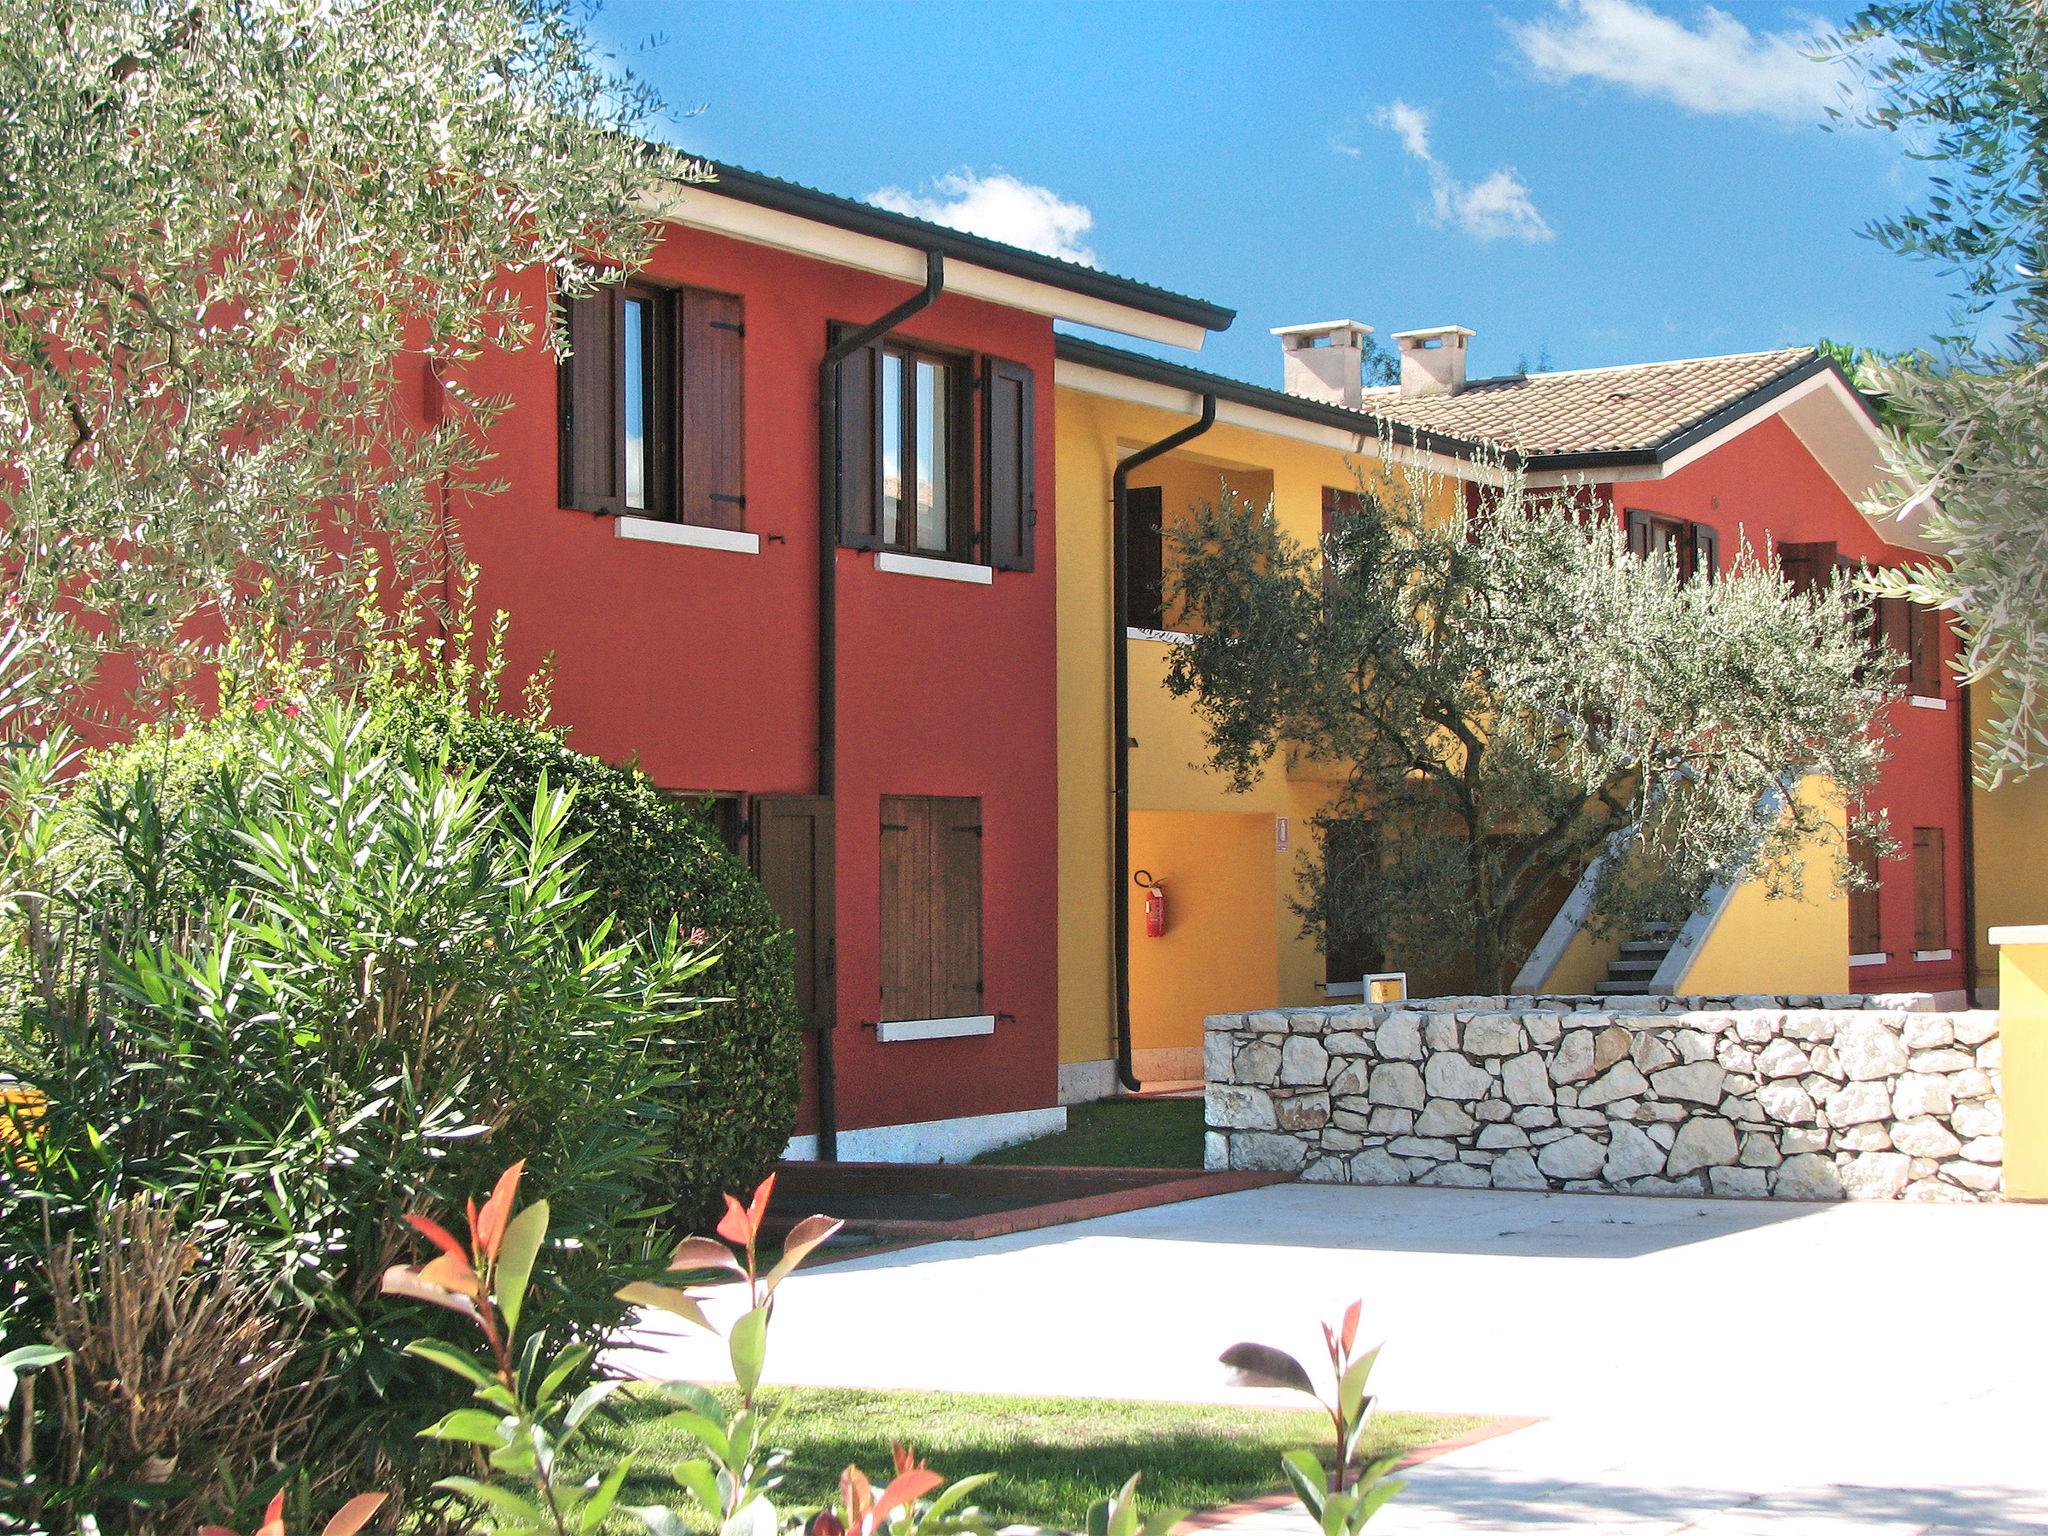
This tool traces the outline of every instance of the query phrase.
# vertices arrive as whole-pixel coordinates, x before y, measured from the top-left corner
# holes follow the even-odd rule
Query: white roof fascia
[[[1582,484],[1655,481],[1674,475],[1768,419],[1780,416],[1880,538],[1889,544],[1928,553],[1940,552],[1919,534],[1926,503],[1916,497],[1903,517],[1872,516],[1863,505],[1885,483],[1883,431],[1835,370],[1828,368],[1760,404],[1715,432],[1658,464],[1531,471],[1526,481],[1533,489]]]
[[[671,224],[703,230],[919,285],[925,281],[926,263],[922,248],[838,228],[818,221],[718,195],[715,186],[694,186],[682,189],[656,187],[643,194],[639,204],[649,214]],[[987,268],[953,257],[947,260],[945,292],[1172,346],[1199,350],[1208,332],[1202,327]]]
[[[1499,485],[1508,477],[1499,469],[1379,438],[1367,426],[1353,431],[1218,397],[1215,422],[1408,467],[1422,468],[1449,478]],[[1055,365],[1055,385],[1183,416],[1200,415],[1202,393],[1142,379],[1060,358]]]

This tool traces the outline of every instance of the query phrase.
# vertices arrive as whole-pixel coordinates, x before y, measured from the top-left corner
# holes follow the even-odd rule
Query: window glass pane
[[[884,543],[895,544],[901,541],[903,494],[902,444],[903,440],[905,371],[903,357],[885,352],[883,361],[881,420],[882,466],[881,538]]]
[[[943,367],[925,360],[917,363],[917,471],[916,548],[942,552],[948,548],[946,433],[948,372]]]
[[[647,508],[647,323],[647,301],[629,298],[624,305],[623,367],[624,373],[625,502],[630,509]]]

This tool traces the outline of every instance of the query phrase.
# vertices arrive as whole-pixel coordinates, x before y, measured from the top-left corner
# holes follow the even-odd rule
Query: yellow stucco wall
[[[1132,813],[1131,860],[1163,883],[1168,904],[1167,933],[1158,939],[1146,936],[1142,899],[1135,894],[1131,909],[1133,1050],[1146,1051],[1199,1045],[1205,1016],[1275,1000],[1279,959],[1272,898],[1278,861],[1274,819],[1268,814],[1213,811]]]
[[[1202,964],[1216,980],[1199,988],[1217,1002],[1207,1011],[1322,1001],[1323,959],[1291,910],[1313,815],[1331,791],[1313,772],[1293,778],[1280,763],[1243,796],[1207,768],[1203,732],[1188,705],[1164,693],[1169,641],[1130,639],[1133,865],[1146,868],[1148,857],[1191,872],[1180,880],[1198,912],[1230,911],[1232,923],[1211,925]],[[1106,872],[1111,850],[1110,531],[1112,473],[1121,453],[1157,440],[1189,422],[1183,415],[1060,387],[1056,394],[1061,933],[1059,984],[1062,1062],[1100,1060],[1113,1053],[1112,969]],[[1215,501],[1221,480],[1255,501],[1270,497],[1283,528],[1304,543],[1321,538],[1323,487],[1354,488],[1361,468],[1374,477],[1385,471],[1356,451],[1299,441],[1237,424],[1222,424],[1178,452],[1141,468],[1131,483],[1161,487],[1164,516],[1176,522],[1195,501]],[[1199,1046],[1202,1014],[1191,999],[1196,984],[1163,963],[1171,942],[1133,940],[1134,1049]],[[1262,893],[1263,922],[1249,919],[1252,902],[1224,889],[1243,878]],[[1275,816],[1290,817],[1290,850],[1278,852]],[[1255,874],[1250,863],[1255,841],[1263,864]],[[1143,853],[1137,829],[1148,826]]]
[[[1999,948],[2000,1017],[2005,1192],[2011,1199],[2048,1200],[2048,943],[2009,943]]]
[[[1562,994],[1592,994],[1596,984],[1606,978],[1610,962],[1618,955],[1622,937],[1619,933],[1602,937],[1582,927],[1572,937],[1563,956],[1544,985],[1544,991]]]
[[[1803,896],[1769,900],[1760,881],[1739,886],[1678,985],[1682,992],[1706,994],[1773,992],[1838,993],[1848,992],[1849,901],[1834,890],[1834,842],[1808,844],[1802,854]],[[1825,807],[1839,838],[1844,820],[1842,808],[1824,780],[1809,777],[1801,786],[1801,800]]]
[[[1063,389],[1056,393],[1056,599],[1058,607],[1057,726],[1060,929],[1058,991],[1061,1062],[1102,1060],[1115,1054],[1108,876],[1112,845],[1111,654],[1106,639],[1111,616],[1110,482],[1115,460],[1115,436],[1090,397]]]
[[[1737,889],[1676,985],[1680,992],[1707,994],[1782,992],[1840,993],[1848,991],[1848,900],[1835,892],[1832,845],[1811,844],[1802,855],[1803,897],[1770,900],[1761,883],[1752,882]],[[1575,933],[1543,989],[1555,993],[1589,993],[1604,979],[1625,935],[1599,936],[1583,928]],[[1801,786],[1802,800],[1824,806],[1839,836],[1844,815],[1824,780],[1809,778]]]
[[[1973,802],[1976,912],[1980,956],[1990,957],[1988,934],[1991,928],[2048,923],[2048,770],[2039,771],[2021,780],[2004,782],[1996,790],[1975,789]]]

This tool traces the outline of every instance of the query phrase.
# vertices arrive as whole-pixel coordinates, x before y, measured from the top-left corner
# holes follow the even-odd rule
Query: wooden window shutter
[[[1126,596],[1128,625],[1152,630],[1163,628],[1163,538],[1161,530],[1163,517],[1163,495],[1158,487],[1130,487],[1126,492]]]
[[[840,544],[866,550],[881,547],[879,520],[879,412],[881,349],[872,343],[842,360],[838,367],[835,412],[835,471],[833,479],[835,506],[823,514],[836,517]],[[834,343],[851,328],[836,322],[830,329]]]
[[[988,563],[997,570],[1031,571],[1034,566],[1035,522],[1035,413],[1033,373],[1025,365],[989,356],[983,362],[983,523]]]
[[[1880,896],[1880,865],[1874,848],[1866,838],[1852,833],[1849,846],[1850,861],[1868,885],[1850,891],[1850,952],[1855,955],[1873,955],[1883,953]]]
[[[624,512],[625,454],[622,429],[624,382],[621,352],[624,318],[623,287],[612,283],[580,297],[564,299],[570,355],[560,363],[559,388],[561,503],[566,507],[596,513]]]
[[[936,1018],[930,975],[932,901],[930,853],[931,801],[917,797],[884,797],[881,802],[880,855],[881,1007],[883,1020]]]
[[[984,1014],[982,959],[982,827],[980,802],[975,799],[945,799],[932,802],[934,943],[933,979],[938,1017],[970,1017]]]
[[[1891,652],[1893,659],[1893,681],[1896,686],[1909,687],[1913,676],[1913,603],[1903,598],[1883,597],[1877,600],[1877,626],[1884,647]]]
[[[1651,514],[1645,511],[1631,509],[1624,512],[1628,553],[1636,559],[1648,559],[1651,546]]]
[[[1942,695],[1941,624],[1939,609],[1909,603],[1909,688],[1913,695],[1936,699]]]
[[[1914,833],[1913,862],[1915,897],[1915,948],[1920,951],[1948,948],[1944,831],[1940,828],[1917,828]]]
[[[1831,541],[1779,544],[1778,555],[1781,572],[1797,592],[1809,592],[1826,584],[1835,569],[1837,558],[1837,545]]]
[[[768,898],[792,937],[797,998],[807,1027],[817,1029],[834,1018],[834,835],[833,802],[828,798],[808,796],[757,796],[751,803],[749,846],[752,864]]]
[[[681,447],[679,518],[686,524],[737,530],[745,526],[743,393],[744,307],[738,296],[684,289],[676,306],[681,377],[677,437]]]
[[[1718,531],[1710,525],[1695,523],[1691,529],[1692,555],[1692,574],[1709,581],[1716,579],[1720,570],[1718,555]]]
[[[966,798],[884,797],[881,804],[881,1007],[884,1020],[971,1017],[982,1014],[982,878],[980,801]]]
[[[1365,499],[1361,492],[1325,486],[1322,491],[1322,584],[1326,598],[1339,590],[1341,584],[1333,572],[1329,559],[1330,541],[1342,520],[1364,515]]]

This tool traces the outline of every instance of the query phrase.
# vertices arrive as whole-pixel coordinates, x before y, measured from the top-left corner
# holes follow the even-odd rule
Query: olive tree
[[[1884,755],[1871,723],[1887,695],[1853,596],[1840,582],[1802,594],[1745,548],[1715,580],[1682,581],[1671,558],[1633,559],[1609,509],[1578,496],[1528,496],[1513,482],[1461,517],[1430,511],[1444,503],[1420,477],[1363,493],[1363,510],[1339,520],[1319,549],[1291,538],[1270,510],[1225,494],[1177,529],[1175,590],[1197,635],[1169,659],[1168,689],[1191,700],[1206,728],[1211,764],[1243,790],[1284,756],[1336,767],[1339,789],[1317,820],[1319,849],[1298,911],[1324,944],[1376,950],[1414,970],[1469,974],[1473,987],[1499,991],[1545,901],[1600,856],[1594,919],[1604,929],[1689,912],[1713,881],[1759,879],[1774,896],[1802,892],[1804,852],[1817,840],[1833,849],[1835,880],[1855,881],[1837,816],[1870,788]],[[1831,784],[1819,797],[1797,793],[1808,773]]]
[[[1895,252],[1936,262],[1958,280],[1956,322],[1940,353],[1903,357],[1873,371],[1887,398],[1892,483],[1876,503],[1880,510],[1921,512],[1926,536],[1946,557],[1872,579],[1879,590],[1952,611],[1962,642],[1959,669],[1990,694],[1989,721],[1978,745],[1978,776],[1989,782],[2048,762],[2048,384],[2048,17],[2038,0],[1885,0],[1864,6],[1830,42],[1829,52],[1861,73],[1861,89],[1839,118],[1901,136],[1908,155],[1935,168],[1920,204],[1872,223],[1865,232]]]
[[[398,590],[425,591],[448,562],[447,498],[488,488],[484,433],[497,407],[460,389],[461,366],[488,348],[523,345],[548,328],[536,270],[558,271],[572,289],[643,259],[653,236],[641,202],[651,178],[688,179],[691,167],[641,137],[659,104],[596,54],[564,0],[0,0],[0,617],[26,626],[51,681],[79,686],[109,653],[131,657],[142,683],[171,690],[208,658],[208,644],[245,619],[275,622],[299,634],[313,654],[347,656],[361,596],[360,560],[388,560]],[[419,390],[409,358],[439,381]]]

